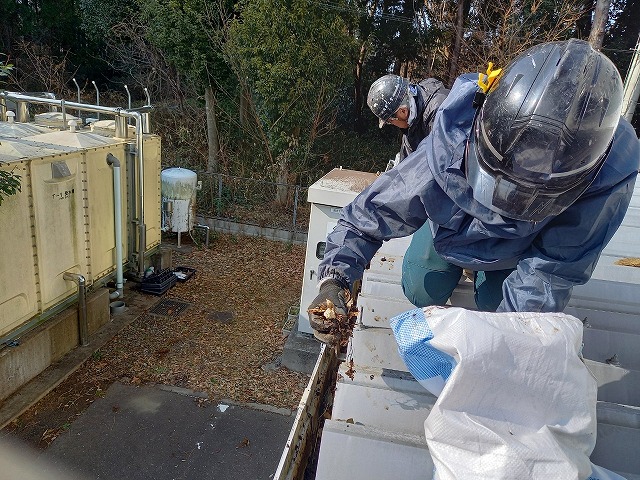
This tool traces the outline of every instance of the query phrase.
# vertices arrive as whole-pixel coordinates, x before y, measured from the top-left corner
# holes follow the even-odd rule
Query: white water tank
[[[163,231],[177,232],[188,232],[193,229],[195,218],[195,207],[196,191],[198,187],[197,174],[189,169],[177,168],[164,169],[161,173],[162,217],[162,227]]]

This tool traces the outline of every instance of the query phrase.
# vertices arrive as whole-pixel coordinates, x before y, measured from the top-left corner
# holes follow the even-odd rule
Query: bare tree
[[[53,55],[51,49],[47,46],[21,40],[17,45],[18,56],[16,60],[16,68],[9,75],[10,84],[14,85],[22,91],[44,91],[64,95],[67,89],[66,82],[71,75],[68,72],[67,54],[61,57]]]
[[[449,60],[449,67],[448,84],[451,86],[458,74],[458,61],[463,40],[464,32],[464,27],[471,5],[471,0],[457,0],[456,19],[454,33],[452,42],[451,53]]]
[[[502,1],[484,3],[477,1],[472,7],[473,15],[469,17],[469,23],[466,27],[458,62],[458,72],[484,71],[489,61],[500,67],[507,65],[515,56],[533,45],[543,42],[561,40],[572,34],[582,13],[582,6],[578,0],[564,0],[556,5],[552,11],[543,9],[544,0],[534,0],[526,5],[519,0],[500,0]]]
[[[207,172],[212,173],[219,171],[219,161],[218,156],[220,149],[217,124],[217,118],[215,114],[215,99],[213,87],[209,84],[205,89],[205,102],[207,126],[208,152]]]
[[[609,11],[611,0],[597,0],[594,13],[594,17],[591,30],[589,37],[589,42],[595,50],[599,50],[602,46],[603,39],[604,37],[606,24],[608,19]]]

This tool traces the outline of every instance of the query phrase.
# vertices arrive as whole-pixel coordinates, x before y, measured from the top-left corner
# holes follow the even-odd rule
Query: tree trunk
[[[451,87],[458,73],[458,64],[464,32],[464,25],[470,9],[471,0],[457,0],[456,24],[454,30],[454,36],[451,47],[451,55],[449,65],[449,73],[447,82],[449,87]]]
[[[289,164],[289,157],[288,153],[284,153],[280,155],[278,163],[278,172],[276,182],[277,182],[276,191],[276,195],[275,202],[280,205],[286,205],[287,201],[288,194],[288,190]]]
[[[361,44],[357,61],[354,70],[354,123],[356,132],[360,133],[364,131],[365,127],[362,116],[364,92],[363,91],[363,68],[367,53],[369,38],[370,40],[370,33],[368,32],[361,37]],[[368,11],[368,21],[372,20],[378,7],[379,0],[375,0],[370,3]]]
[[[249,123],[250,112],[249,107],[249,95],[244,86],[240,90],[239,120],[242,127],[247,127]]]
[[[215,111],[215,98],[212,86],[210,85],[205,88],[205,103],[207,130],[208,150],[207,173],[217,173],[219,169],[218,157],[220,149]]]
[[[354,76],[354,123],[356,131],[360,132],[364,131],[364,127],[362,117],[363,102],[362,77],[364,60],[366,53],[366,40],[361,45],[358,59],[355,67]]]
[[[595,50],[599,50],[602,46],[606,23],[607,23],[610,4],[612,0],[597,0],[595,8],[594,17],[591,30],[589,37],[589,42]]]

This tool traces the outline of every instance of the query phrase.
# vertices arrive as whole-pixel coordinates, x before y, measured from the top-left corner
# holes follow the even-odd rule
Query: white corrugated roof
[[[321,439],[316,480],[355,480],[375,478],[430,479],[433,467],[424,438],[424,422],[435,399],[412,378],[397,352],[397,345],[388,324],[389,318],[412,307],[402,294],[400,280],[402,257],[406,244],[405,239],[385,243],[372,262],[364,277],[359,302],[362,326],[355,329],[346,357],[354,362],[355,375],[352,380],[347,374],[348,362],[343,362],[340,368],[331,419],[326,421]],[[567,312],[585,321],[584,348],[586,363],[598,381],[598,438],[591,460],[596,464],[617,472],[629,479],[640,480],[640,268],[615,265],[621,257],[640,257],[640,185],[636,185],[634,196],[621,227],[606,248],[590,282],[575,289]],[[473,306],[473,287],[463,281],[452,297],[452,304],[467,307]]]

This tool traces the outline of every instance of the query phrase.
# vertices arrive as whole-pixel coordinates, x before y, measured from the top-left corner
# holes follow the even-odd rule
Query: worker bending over
[[[621,223],[631,198],[640,160],[640,143],[631,125],[620,117],[623,90],[620,75],[611,61],[586,42],[574,39],[537,45],[517,57],[502,71],[489,69],[486,75],[464,75],[458,78],[434,117],[431,131],[408,158],[383,174],[344,208],[337,225],[327,238],[325,254],[319,268],[319,294],[310,307],[332,301],[338,314],[346,314],[345,296],[385,240],[411,235],[420,229],[421,237],[413,241],[407,253],[413,264],[403,266],[403,290],[408,299],[418,307],[444,304],[458,283],[464,268],[476,272],[474,278],[476,302],[481,310],[551,312],[564,310],[574,285],[587,283],[603,249]],[[309,315],[316,337],[328,343],[337,341],[331,332],[334,319]]]

